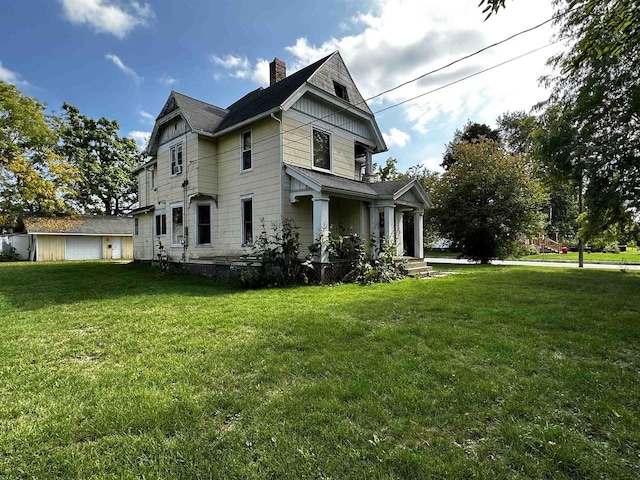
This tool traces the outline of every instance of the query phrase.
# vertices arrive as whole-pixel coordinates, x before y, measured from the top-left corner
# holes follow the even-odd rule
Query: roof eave
[[[211,136],[213,138],[218,138],[232,132],[250,125],[255,122],[263,119],[270,116],[271,114],[276,113],[282,110],[282,108],[279,104],[279,106],[275,107],[245,120],[236,124],[230,126],[222,130],[214,132]]]

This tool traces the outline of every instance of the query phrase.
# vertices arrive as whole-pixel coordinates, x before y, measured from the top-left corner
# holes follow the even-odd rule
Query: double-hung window
[[[331,149],[330,134],[320,130],[313,129],[313,166],[316,168],[326,170],[331,170]]]
[[[172,176],[173,175],[181,174],[183,169],[183,161],[182,144],[178,144],[170,148],[171,172]]]
[[[242,168],[241,166],[242,171],[251,170],[252,168],[252,135],[251,131],[247,131],[242,133]]]
[[[166,235],[166,214],[164,213],[157,213],[155,217],[155,235],[157,236],[161,236]]]
[[[171,207],[171,245],[181,245],[184,240],[184,227],[183,212],[183,208],[181,204],[176,204]]]
[[[253,216],[252,197],[246,197],[241,200],[242,231],[242,245],[247,245],[252,244],[253,240]]]
[[[211,212],[211,204],[207,203],[208,204],[198,204],[196,211],[196,245],[212,245]]]

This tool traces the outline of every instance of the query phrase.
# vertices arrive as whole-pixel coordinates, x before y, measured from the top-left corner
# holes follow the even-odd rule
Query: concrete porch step
[[[424,259],[416,258],[411,258],[403,257],[395,260],[397,264],[398,263],[403,265],[409,276],[420,278],[429,278],[434,275],[433,268],[427,264]]]

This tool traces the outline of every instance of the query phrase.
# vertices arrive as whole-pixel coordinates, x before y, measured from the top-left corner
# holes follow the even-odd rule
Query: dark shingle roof
[[[130,217],[99,215],[74,215],[72,216],[46,217],[26,217],[22,219],[26,233],[35,234],[69,234],[100,235],[133,235],[134,225],[134,219]]]
[[[226,110],[211,104],[195,99],[174,91],[170,94],[173,95],[177,105],[184,116],[186,120],[194,131],[198,131],[210,133],[214,132],[229,112]]]
[[[373,183],[370,184],[371,188],[380,196],[393,196],[399,191],[410,183],[414,181],[413,177],[408,179],[404,179],[387,181]]]
[[[248,94],[227,108],[228,114],[217,128],[217,131],[221,131],[231,127],[256,116],[269,111],[281,105],[301,86],[306,82],[309,78],[332,55],[330,55],[298,71],[267,88],[260,88]]]
[[[390,197],[410,183],[415,179],[407,179],[370,183],[366,183],[314,170],[307,169],[299,166],[287,165],[287,169],[291,169],[296,172],[324,188],[343,191],[373,197]]]

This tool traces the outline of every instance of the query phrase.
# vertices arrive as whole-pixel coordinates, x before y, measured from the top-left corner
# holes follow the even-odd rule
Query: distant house
[[[19,252],[22,256],[34,261],[86,260],[107,259],[133,259],[133,253],[132,241],[134,230],[134,221],[132,217],[89,215],[79,215],[75,216],[43,217],[22,217],[23,235],[27,237],[28,250],[26,254]]]
[[[380,182],[374,177],[372,155],[388,151],[373,113],[358,90],[340,54],[336,52],[288,76],[284,62],[276,59],[270,64],[271,86],[252,91],[225,109],[172,91],[156,120],[147,150],[151,160],[137,169],[139,208],[132,212],[135,219],[134,259],[155,260],[161,247],[175,262],[202,263],[247,254],[264,225],[268,228],[292,219],[299,228],[301,246],[307,246],[326,236],[330,227],[342,227],[372,241],[371,248],[383,239],[390,239],[398,245],[397,254],[423,258],[423,212],[432,206],[428,196],[416,179]],[[325,248],[316,259],[322,263],[329,261]]]

